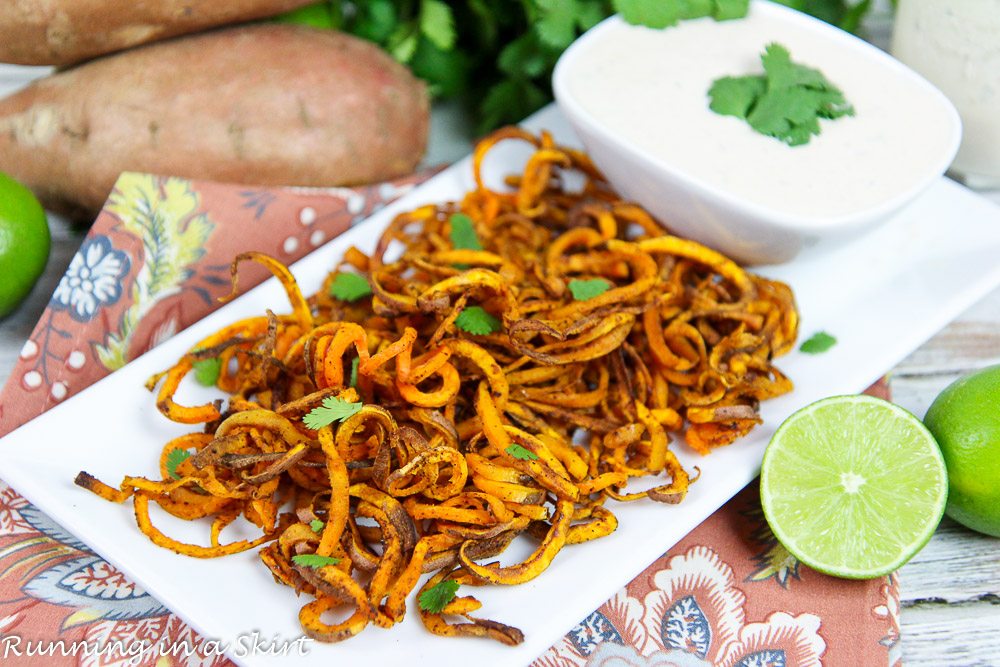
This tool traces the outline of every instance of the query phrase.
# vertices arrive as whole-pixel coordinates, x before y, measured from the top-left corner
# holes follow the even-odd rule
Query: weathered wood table
[[[907,665],[940,666],[1000,666],[1000,540],[973,533],[946,519],[926,548],[901,570],[902,640],[904,661]],[[1000,362],[1000,289],[996,290],[890,371],[890,381],[895,401],[921,417],[937,393],[953,380],[967,372]],[[29,335],[86,232],[85,228],[74,228],[62,219],[51,217],[52,251],[45,273],[26,302],[8,317],[0,320],[0,381],[6,381],[24,341]],[[467,153],[470,146],[464,138],[461,115],[454,108],[442,107],[435,110],[428,164],[451,161]],[[19,87],[45,70],[0,65],[0,96]],[[983,193],[1000,205],[1000,192]]]

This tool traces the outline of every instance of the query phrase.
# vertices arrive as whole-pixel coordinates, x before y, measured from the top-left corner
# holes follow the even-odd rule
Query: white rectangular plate
[[[616,533],[599,541],[565,549],[542,576],[523,586],[476,590],[485,605],[480,615],[523,628],[526,642],[512,649],[487,640],[439,638],[425,631],[412,607],[404,622],[388,631],[372,627],[347,642],[333,645],[310,644],[307,657],[232,656],[244,665],[359,665],[437,664],[506,665],[527,664],[757,476],[764,447],[777,425],[794,410],[822,397],[864,389],[1000,281],[1000,208],[943,178],[922,197],[882,227],[843,246],[811,248],[791,263],[760,270],[793,286],[801,310],[803,338],[823,329],[838,337],[837,345],[821,356],[792,353],[777,364],[796,382],[795,392],[763,405],[764,424],[742,441],[702,458],[675,443],[685,466],[699,465],[703,474],[682,504],[673,507],[646,501],[614,506],[621,523]],[[146,377],[169,366],[198,340],[237,319],[284,307],[285,297],[276,281],[270,280],[0,441],[0,476],[46,513],[124,571],[208,638],[233,643],[239,635],[257,630],[265,637],[298,638],[297,612],[303,601],[275,583],[253,552],[214,560],[191,559],[154,546],[136,529],[130,508],[105,502],[73,485],[73,478],[82,468],[113,484],[126,473],[157,476],[157,456],[165,440],[195,429],[167,422],[155,409],[153,397],[141,387]],[[352,243],[368,251],[394,214],[425,203],[457,199],[472,186],[470,161],[466,158],[292,267],[306,294],[318,289],[324,276]],[[562,117],[551,106],[525,122],[529,130],[547,128],[563,143],[577,143]],[[492,176],[519,170],[524,153],[507,150],[490,157],[486,167]],[[207,526],[160,522],[170,534],[207,543]],[[197,389],[185,385],[186,396],[196,397]]]

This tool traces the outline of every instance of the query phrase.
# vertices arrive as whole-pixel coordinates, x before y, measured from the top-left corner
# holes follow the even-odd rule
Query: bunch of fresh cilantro
[[[431,94],[440,99],[458,98],[470,105],[479,132],[519,121],[551,100],[550,75],[559,55],[580,34],[614,12],[620,12],[629,22],[659,28],[675,23],[679,19],[705,15],[731,19],[742,4],[744,13],[747,0],[327,0],[286,15],[283,20],[339,29],[377,43],[429,84]],[[855,32],[872,0],[774,0]]]

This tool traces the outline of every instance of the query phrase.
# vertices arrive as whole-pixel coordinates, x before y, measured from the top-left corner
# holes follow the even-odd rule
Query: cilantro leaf
[[[178,466],[190,457],[191,455],[189,451],[184,449],[173,449],[167,453],[166,462],[166,466],[169,476],[175,479],[180,479],[180,475],[177,471]]]
[[[708,92],[710,109],[722,115],[730,115],[745,119],[753,129],[762,134],[776,138],[792,146],[807,144],[812,136],[820,134],[819,119],[833,119],[846,115],[853,115],[854,110],[839,89],[830,82],[819,70],[793,62],[787,49],[776,43],[770,43],[760,58],[765,72],[765,76],[724,77],[714,81]]]
[[[511,76],[525,76],[534,77],[541,76],[549,66],[549,59],[547,54],[540,43],[540,39],[536,32],[529,32],[506,45],[499,53],[497,64],[500,70]]]
[[[485,335],[497,332],[501,330],[501,324],[500,320],[479,306],[465,307],[455,320],[456,326],[460,329],[474,335]]]
[[[759,98],[752,112],[748,115],[747,120],[751,126],[760,133],[775,137],[794,145],[792,140],[806,130],[806,142],[809,134],[819,134],[820,130],[817,119],[817,107],[814,97],[808,89],[797,87],[795,88],[770,90]],[[791,131],[798,126],[798,132]]]
[[[368,296],[372,294],[372,289],[367,279],[363,276],[353,273],[338,273],[329,288],[329,294],[338,300],[352,302]]]
[[[317,28],[335,29],[339,28],[338,17],[333,14],[331,3],[318,3],[301,7],[276,16],[272,20],[279,23],[287,23],[295,25],[306,25]]]
[[[747,15],[749,7],[749,0],[715,0],[715,8],[712,16],[718,21],[730,20],[744,17]]]
[[[420,31],[418,26],[414,20],[408,23],[401,24],[395,29],[386,42],[385,47],[389,52],[398,62],[407,63],[413,58],[420,40]]]
[[[325,525],[324,521],[317,519],[313,519],[315,520],[310,521],[309,525],[311,529],[314,533],[319,533],[324,529]]]
[[[430,41],[425,35],[418,40],[417,47],[408,64],[414,74],[423,79],[429,84],[428,91],[433,97],[453,97],[469,87],[468,79],[472,63],[464,51],[454,50],[442,50]]]
[[[747,15],[749,7],[749,0],[613,0],[613,6],[627,22],[652,28],[666,28],[674,25],[680,20],[696,19],[710,16],[719,21],[741,18]]]
[[[473,20],[469,22],[474,26],[480,44],[486,49],[493,49],[497,48],[498,24],[498,18],[495,5],[491,0],[468,0],[468,8]]]
[[[823,330],[814,334],[800,345],[800,351],[807,354],[820,354],[826,352],[837,343],[837,339]]]
[[[680,19],[686,20],[711,16],[716,10],[717,0],[679,0],[681,5],[680,15]]]
[[[221,370],[222,363],[220,358],[209,358],[195,361],[192,365],[195,374],[195,378],[198,383],[204,386],[215,386],[218,380]]]
[[[534,26],[542,42],[551,47],[561,49],[566,47],[572,42],[576,35],[577,17],[580,10],[578,0],[536,0],[535,4],[541,13]]]
[[[511,76],[496,83],[489,88],[479,107],[479,116],[478,131],[486,132],[502,124],[518,122],[551,101],[551,95],[533,81],[519,76]],[[552,56],[550,65],[554,65],[556,56]]]
[[[338,397],[329,396],[324,398],[321,405],[314,408],[302,418],[303,423],[310,429],[316,430],[337,421],[342,421],[360,411],[363,405],[360,401],[355,403],[347,401]]]
[[[539,456],[530,450],[517,443],[515,443],[508,446],[504,451],[512,457],[516,459],[528,461],[534,460],[538,460]]]
[[[746,76],[742,77],[725,77],[715,80],[708,92],[710,99],[709,109],[721,115],[730,115],[745,119],[756,101],[764,92],[766,88],[766,79],[761,76]]]
[[[807,0],[772,0],[775,2],[782,5],[804,12],[805,10],[805,4]],[[831,0],[835,2],[839,2],[842,0]],[[830,0],[823,0],[828,1]]]
[[[456,34],[454,17],[448,4],[440,0],[422,0],[421,5],[419,23],[421,33],[437,47],[445,51],[451,50],[455,46]]]
[[[631,24],[660,29],[675,25],[682,16],[681,4],[673,0],[612,0],[612,5],[625,21]]]
[[[839,27],[850,32],[856,32],[861,19],[870,9],[870,0],[863,0],[859,2],[852,0],[773,0],[779,3],[811,15],[821,20]],[[894,6],[897,0],[892,0]]]
[[[853,116],[855,111],[852,105],[848,103],[841,91],[836,89],[829,89],[822,91],[815,91],[819,106],[818,114],[821,118],[834,119],[844,116]]]
[[[577,3],[578,8],[576,18],[577,24],[582,31],[588,30],[594,26],[606,17],[606,10],[604,4],[604,0],[583,0]]]
[[[462,213],[455,213],[449,218],[450,228],[450,238],[454,249],[459,250],[484,250],[475,230],[473,221],[469,216]]]
[[[803,86],[820,90],[827,89],[830,84],[819,70],[800,64],[792,62],[789,52],[785,47],[777,43],[770,43],[766,47],[761,59],[767,78],[769,90],[773,90],[795,86]]]
[[[315,554],[297,554],[292,557],[292,562],[297,565],[314,569],[339,564],[341,559],[333,557],[323,556]]]
[[[818,119],[814,117],[805,122],[793,124],[781,135],[775,136],[790,146],[795,146],[807,144],[812,136],[821,134]]]
[[[356,15],[351,27],[354,34],[370,41],[383,44],[393,33],[397,27],[399,20],[394,0],[368,0],[364,2],[355,4]]]
[[[606,292],[611,286],[610,281],[600,278],[586,280],[576,279],[570,280],[568,287],[575,300],[584,301],[598,296]]]
[[[843,17],[839,20],[837,24],[841,29],[851,33],[857,33],[860,27],[862,19],[871,10],[872,0],[862,0],[862,1],[848,8],[844,13]],[[897,0],[893,0],[894,5]]]
[[[805,12],[805,4],[808,0],[773,0],[775,3],[783,5],[789,7],[798,11]],[[831,0],[834,2],[839,2],[842,0]],[[831,1],[829,0],[820,0],[823,1]]]
[[[358,379],[359,357],[354,357],[352,360],[349,381],[349,387],[356,387]]]
[[[447,579],[439,583],[427,590],[421,593],[418,599],[420,609],[433,614],[439,614],[454,598],[459,587],[459,583],[455,580]]]

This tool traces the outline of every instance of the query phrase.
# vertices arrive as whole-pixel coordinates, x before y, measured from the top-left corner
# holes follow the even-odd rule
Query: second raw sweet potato
[[[286,25],[257,25],[179,38],[108,56],[46,78],[0,102],[0,169],[29,186],[50,209],[87,214],[99,210],[121,171],[139,171],[246,184],[321,186],[349,185],[385,179],[411,172],[423,155],[428,132],[428,100],[425,86],[375,45],[340,33]]]
[[[242,22],[272,16],[307,4],[313,0],[159,0],[153,1],[115,0],[5,0],[0,3],[0,62],[34,65],[64,65],[142,44],[226,24]]]

